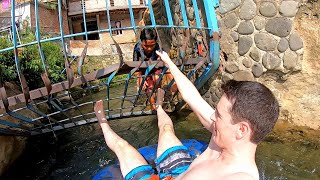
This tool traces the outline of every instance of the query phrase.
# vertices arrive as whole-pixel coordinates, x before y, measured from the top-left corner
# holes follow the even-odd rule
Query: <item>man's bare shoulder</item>
[[[241,162],[236,162],[235,160],[234,164],[230,165],[231,164],[226,164],[222,162],[216,158],[210,158],[210,151],[207,151],[208,154],[203,156],[199,156],[191,165],[187,171],[183,174],[177,179],[182,179],[186,180],[191,179],[195,179],[201,174],[202,179],[215,179],[220,180],[218,179],[226,180],[224,179],[232,180],[236,179],[245,180],[258,180],[259,178],[259,174],[258,170],[255,165],[249,164],[245,164]]]
[[[255,177],[249,174],[244,172],[240,172],[231,174],[226,173],[220,173],[216,171],[215,172],[205,171],[198,171],[197,173],[191,172],[189,172],[183,175],[184,176],[180,176],[177,178],[178,180],[182,179],[186,180],[199,178],[199,174],[201,174],[201,179],[207,179],[226,180],[259,180],[259,176]]]
[[[241,180],[256,180],[260,178],[255,178],[249,174],[247,173],[241,172],[237,172],[239,173],[230,174],[232,175],[224,176],[226,177],[222,179],[229,180],[236,180],[234,179]]]

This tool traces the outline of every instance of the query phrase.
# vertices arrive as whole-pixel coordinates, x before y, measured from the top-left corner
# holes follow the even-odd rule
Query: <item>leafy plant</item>
[[[0,77],[2,81],[10,81],[14,80],[17,75],[16,73],[14,60],[14,56],[13,51],[5,51],[7,52],[0,53]],[[9,47],[13,45],[5,38],[0,38],[0,49],[4,49]]]
[[[21,69],[26,79],[28,84],[31,89],[38,88],[43,86],[41,75],[44,71],[44,66],[41,59],[38,45],[32,45],[31,46],[27,46],[18,49],[18,56]],[[65,75],[61,73],[64,68],[64,58],[59,44],[54,42],[46,42],[41,44],[41,48],[43,52],[45,59],[45,66],[47,67],[50,80],[53,83],[59,82],[65,79]],[[7,51],[0,54],[0,67],[1,77],[3,81],[15,81],[20,85],[16,70],[15,59],[13,51]],[[36,38],[32,30],[29,29],[24,31],[24,34],[21,35],[21,43],[27,43],[34,42]],[[0,49],[3,49],[12,46],[12,44],[8,39],[4,38],[0,38]]]

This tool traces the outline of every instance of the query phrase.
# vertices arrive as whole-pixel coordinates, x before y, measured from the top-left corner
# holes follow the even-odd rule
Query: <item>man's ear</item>
[[[251,133],[251,129],[249,123],[244,121],[242,121],[238,123],[237,135],[237,139],[240,139],[248,137],[250,138]]]

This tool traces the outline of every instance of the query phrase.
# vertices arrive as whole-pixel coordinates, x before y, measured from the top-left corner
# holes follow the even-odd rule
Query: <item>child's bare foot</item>
[[[162,107],[164,99],[165,91],[163,89],[159,88],[158,87],[157,94],[156,109],[156,110],[160,107]]]
[[[94,106],[94,108],[95,114],[98,120],[99,124],[106,123],[107,123],[107,121],[104,111],[103,102],[104,101],[100,100],[96,102]]]

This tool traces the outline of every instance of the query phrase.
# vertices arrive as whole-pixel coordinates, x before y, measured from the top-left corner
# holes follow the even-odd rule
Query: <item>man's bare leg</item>
[[[103,105],[103,101],[99,99],[94,106],[94,110],[99,123],[102,129],[106,143],[111,150],[115,153],[119,160],[120,164],[120,168],[123,176],[127,175],[131,170],[139,166],[144,165],[149,165],[139,152],[126,141],[117,135],[110,127],[106,118],[104,111]]]
[[[175,146],[179,146],[183,144],[181,142],[175,135],[173,125],[171,118],[168,115],[163,109],[162,107],[165,91],[159,88],[158,89],[157,101],[156,106],[157,113],[159,132],[158,144],[157,153],[157,158],[165,151],[170,148]]]

